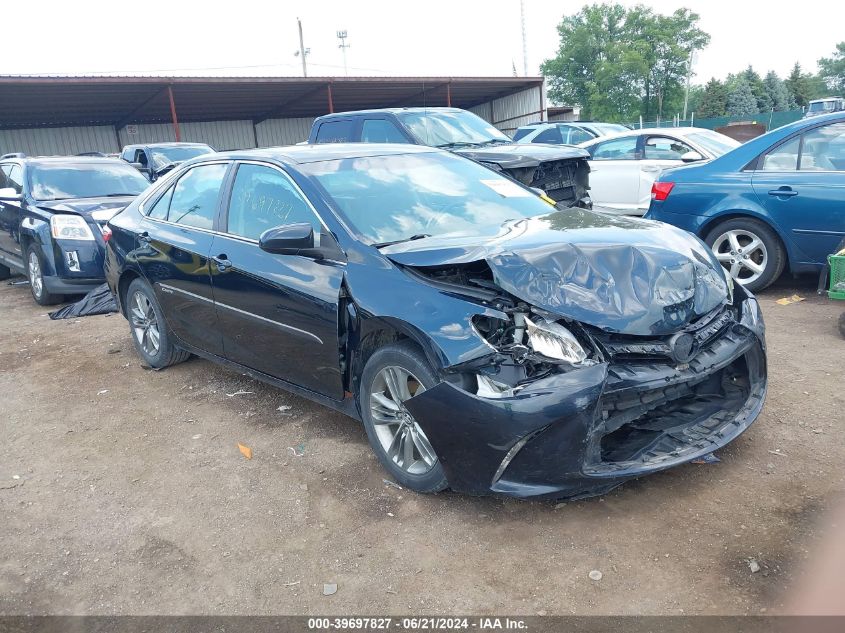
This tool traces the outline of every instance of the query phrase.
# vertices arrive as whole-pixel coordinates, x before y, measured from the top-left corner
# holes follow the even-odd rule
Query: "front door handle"
[[[769,190],[768,194],[772,196],[780,196],[787,197],[799,195],[797,194],[799,193],[788,186],[784,186],[777,189]]]
[[[233,264],[224,253],[219,255],[211,258],[216,265],[219,272],[225,272],[233,266]]]

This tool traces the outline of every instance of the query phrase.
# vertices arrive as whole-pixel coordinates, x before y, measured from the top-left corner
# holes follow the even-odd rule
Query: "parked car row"
[[[700,457],[733,440],[755,420],[763,404],[767,381],[763,320],[752,292],[770,283],[782,270],[816,271],[844,236],[841,175],[845,160],[845,113],[825,115],[795,123],[741,145],[708,131],[691,128],[628,130],[596,138],[578,147],[512,143],[475,116],[453,109],[405,109],[335,114],[315,120],[310,145],[202,155],[183,161],[174,155],[151,184],[128,162],[96,157],[0,159],[3,272],[25,271],[39,303],[101,279],[103,270],[139,355],[153,368],[164,368],[196,354],[315,400],[362,421],[374,451],[387,471],[401,484],[422,492],[444,489],[532,497],[582,496],[601,493],[627,480]],[[603,197],[606,189],[629,187],[636,207]],[[651,194],[645,219],[618,214],[644,211],[643,190]],[[139,164],[138,147],[123,157]]]

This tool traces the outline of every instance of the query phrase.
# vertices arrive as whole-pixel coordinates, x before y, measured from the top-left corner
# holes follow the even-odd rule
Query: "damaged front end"
[[[474,494],[499,493],[522,497],[577,497],[601,494],[626,480],[691,460],[729,443],[752,423],[761,410],[766,388],[766,365],[763,322],[757,301],[740,288],[705,314],[693,315],[673,331],[632,334],[577,321],[524,300],[504,290],[487,260],[440,266],[402,266],[407,274],[445,294],[466,298],[484,308],[471,318],[472,328],[490,352],[443,368],[443,382],[405,402],[433,446],[453,489]]]

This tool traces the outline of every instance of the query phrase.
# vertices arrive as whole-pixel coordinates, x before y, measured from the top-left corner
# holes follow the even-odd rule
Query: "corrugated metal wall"
[[[116,133],[112,126],[99,126],[60,128],[44,128],[17,130],[0,130],[0,153],[23,152],[29,155],[51,155],[74,154],[87,151],[118,152],[123,145],[132,144],[175,141],[173,126],[169,123],[135,125],[136,134],[128,134],[126,126]],[[291,145],[307,139],[314,118],[271,119],[254,126],[250,120],[194,122],[180,123],[183,141],[207,143],[220,150]],[[471,111],[511,136],[517,127],[540,120],[541,96],[539,88],[532,88],[473,107]]]
[[[272,119],[259,123],[256,127],[257,147],[271,147],[295,144],[308,139],[314,117],[300,118]]]
[[[118,152],[115,130],[112,126],[87,126],[85,127],[67,127],[0,130],[0,155],[13,152],[22,152],[30,156],[43,155],[71,155],[87,151]]]
[[[255,148],[255,143],[252,122],[248,120],[229,121],[189,122],[179,124],[183,142],[204,142],[220,150]],[[126,127],[120,129],[119,134],[121,145],[175,141],[175,133],[172,125],[168,123],[161,124],[139,124],[135,126],[137,134],[129,134]]]

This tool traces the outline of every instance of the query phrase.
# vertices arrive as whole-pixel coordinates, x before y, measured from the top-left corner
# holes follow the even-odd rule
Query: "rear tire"
[[[386,346],[376,351],[369,359],[362,373],[361,379],[360,403],[364,425],[371,445],[383,467],[403,486],[421,493],[432,493],[444,490],[448,484],[443,468],[425,434],[401,402],[425,390],[433,388],[439,382],[423,354],[410,341]]]
[[[47,306],[59,303],[64,299],[63,295],[49,293],[46,288],[43,271],[44,269],[43,260],[37,249],[33,246],[29,246],[26,251],[26,258],[25,260],[27,276],[30,284],[30,290],[34,300],[41,306]]]
[[[764,289],[773,283],[783,272],[787,259],[786,251],[777,234],[765,223],[752,218],[737,218],[717,224],[706,236],[704,241],[712,250],[724,268],[733,276],[735,281],[754,293]]]
[[[130,326],[130,334],[137,353],[151,368],[160,369],[185,361],[190,357],[190,353],[175,346],[172,341],[172,336],[167,328],[163,313],[152,289],[144,280],[138,278],[132,281],[127,291],[124,305]]]

